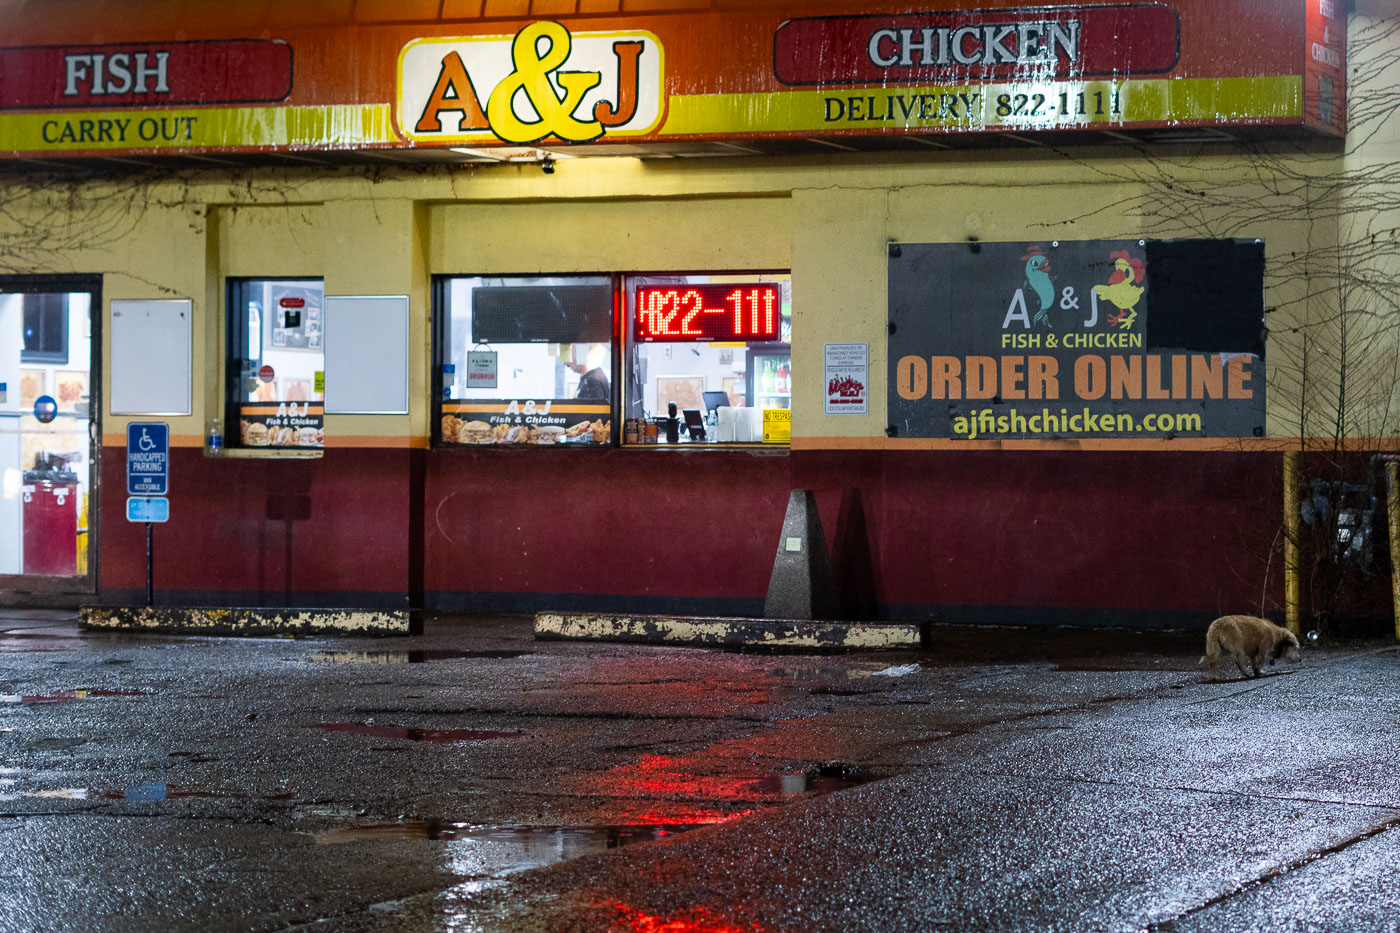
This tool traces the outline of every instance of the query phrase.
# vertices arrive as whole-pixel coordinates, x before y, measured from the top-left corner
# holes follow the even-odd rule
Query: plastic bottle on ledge
[[[217,453],[221,452],[223,445],[223,438],[221,426],[219,418],[215,417],[212,421],[208,434],[207,443],[208,450],[212,453]]]

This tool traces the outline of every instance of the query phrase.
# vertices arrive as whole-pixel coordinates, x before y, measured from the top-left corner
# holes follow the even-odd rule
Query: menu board
[[[478,286],[471,289],[472,344],[511,343],[596,343],[611,341],[613,326],[613,294],[610,285],[559,285],[537,286],[510,285],[506,286]]]

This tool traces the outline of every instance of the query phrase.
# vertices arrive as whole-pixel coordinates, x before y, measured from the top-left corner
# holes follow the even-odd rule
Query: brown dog
[[[1206,652],[1200,663],[1207,665],[1211,679],[1216,679],[1215,668],[1222,652],[1230,654],[1243,676],[1260,676],[1262,669],[1281,657],[1294,662],[1300,659],[1299,642],[1291,632],[1263,618],[1245,615],[1227,615],[1214,620],[1209,627],[1206,638]]]

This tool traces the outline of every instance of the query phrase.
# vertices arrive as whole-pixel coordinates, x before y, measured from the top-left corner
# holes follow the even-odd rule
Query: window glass
[[[449,445],[607,445],[612,439],[614,288],[610,276],[538,277],[456,277],[439,280],[441,379],[440,441]]]
[[[61,293],[31,293],[22,296],[22,347],[19,361],[29,363],[54,363],[63,364],[68,362],[69,296]]]
[[[324,379],[323,328],[323,282],[316,279],[235,279],[229,281],[230,347],[227,443],[246,447],[317,448],[323,447],[323,391]]]
[[[88,292],[26,292],[0,291],[0,385],[9,387],[0,393],[0,575],[79,576],[88,574],[89,497],[92,490],[92,444],[90,432],[94,419],[92,370],[92,294]]]
[[[628,360],[625,408],[630,423],[624,432],[624,443],[787,443],[792,384],[790,275],[783,273],[715,274],[626,277],[625,281]]]

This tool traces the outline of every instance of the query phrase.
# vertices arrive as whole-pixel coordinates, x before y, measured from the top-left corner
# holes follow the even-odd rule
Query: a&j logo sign
[[[400,133],[410,141],[435,143],[499,141],[523,146],[551,138],[571,142],[586,142],[605,136],[638,136],[652,131],[662,117],[663,50],[657,38],[647,31],[571,34],[559,23],[543,21],[530,24],[513,37],[417,39],[404,47],[399,58],[396,122]]]

